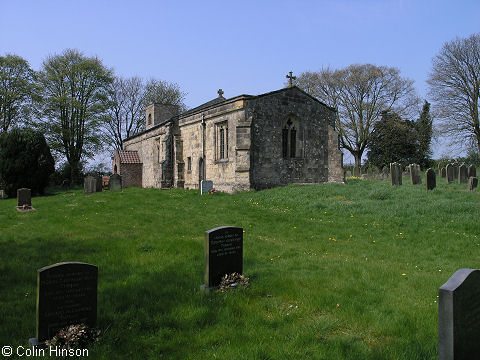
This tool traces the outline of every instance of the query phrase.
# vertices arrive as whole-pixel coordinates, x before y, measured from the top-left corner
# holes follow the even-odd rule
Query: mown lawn
[[[351,181],[346,184],[295,186],[232,195],[220,194],[200,196],[197,191],[129,188],[120,192],[104,192],[86,196],[80,190],[32,199],[35,212],[17,213],[15,199],[0,200],[0,345],[25,346],[35,334],[36,269],[59,262],[80,261],[99,266],[98,325],[102,332],[98,343],[89,348],[89,359],[380,359],[391,360],[438,359],[438,289],[458,268],[480,268],[480,191],[467,192],[465,185],[447,185],[437,177],[438,188],[427,193],[425,185],[412,186],[404,179],[404,186],[393,187],[386,181]],[[203,243],[205,230],[224,225],[244,227],[244,274],[250,278],[250,288],[227,293],[203,293],[198,289],[203,282]]]

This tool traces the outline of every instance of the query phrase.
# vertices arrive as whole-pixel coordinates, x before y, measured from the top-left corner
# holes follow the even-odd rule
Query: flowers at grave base
[[[71,325],[61,329],[52,339],[46,341],[46,345],[50,347],[59,347],[65,349],[80,349],[85,348],[88,343],[95,342],[98,338],[100,334],[100,330],[93,328],[91,328],[84,324],[77,324],[75,325]]]
[[[213,188],[211,189],[207,192],[211,195],[215,195],[213,194],[217,193],[217,190]]]
[[[249,278],[248,278],[241,274],[235,272],[230,274],[225,274],[222,278],[219,288],[219,291],[224,292],[230,289],[234,289],[238,287],[242,287],[245,288],[249,286]]]

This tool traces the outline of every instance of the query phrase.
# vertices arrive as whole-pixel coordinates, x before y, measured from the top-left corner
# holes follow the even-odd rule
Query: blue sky
[[[431,60],[446,41],[480,32],[480,0],[437,1],[406,0],[268,1],[137,1],[46,1],[2,0],[0,19],[0,54],[14,53],[28,60],[33,69],[38,70],[47,55],[60,53],[67,48],[76,48],[88,56],[96,55],[119,75],[127,77],[136,75],[146,78],[154,78],[178,83],[187,94],[186,106],[194,107],[217,96],[217,89],[222,88],[227,98],[246,93],[254,95],[278,89],[284,85],[286,75],[290,70],[297,74],[307,70],[314,71],[326,66],[341,68],[354,63],[368,63],[398,67],[403,76],[413,79],[419,95],[428,100],[426,79],[431,68]],[[444,149],[437,146],[435,152],[438,156]]]

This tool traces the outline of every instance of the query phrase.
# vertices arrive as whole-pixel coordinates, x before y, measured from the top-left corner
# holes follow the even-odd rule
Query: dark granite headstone
[[[400,164],[395,162],[394,163],[390,163],[390,170],[391,184],[394,185],[402,185],[402,168]]]
[[[226,274],[230,274],[234,272],[241,274],[243,273],[243,229],[239,227],[224,226],[212,229],[205,232],[205,243],[204,247],[205,267],[205,272],[204,279],[206,288],[215,287],[219,285],[222,277]]]
[[[480,270],[476,269],[464,269],[457,270],[448,281],[439,288],[439,360],[472,360],[479,359],[480,353]]]
[[[450,164],[453,166],[454,176],[454,182],[457,178],[458,180],[459,167],[458,163],[455,162],[455,163]]]
[[[22,189],[17,189],[17,205],[18,207],[22,207],[26,206],[30,207],[32,206],[31,199],[31,189],[25,188],[20,188]]]
[[[447,164],[446,167],[446,178],[447,184],[453,183],[455,178],[454,173],[454,168],[452,164]]]
[[[469,179],[471,177],[477,177],[476,170],[475,164],[474,166],[473,164],[468,167],[468,175]]]
[[[207,180],[202,180],[201,183],[201,195],[208,193],[212,188],[213,190],[213,181]]]
[[[97,266],[85,263],[75,262],[64,262],[45,267],[38,270],[37,277],[36,320],[36,338],[29,341],[35,345],[43,343],[46,340],[50,339],[61,329],[69,325],[81,324],[85,324],[90,327],[95,327],[97,318],[97,296],[98,270]]]
[[[459,167],[458,180],[459,184],[462,184],[467,183],[468,179],[468,170],[466,165],[464,164],[463,164]]]
[[[96,192],[97,181],[96,178],[95,178],[91,176],[88,176],[84,178],[84,194],[91,194]]]
[[[444,167],[443,168],[442,167],[440,171],[440,175],[442,178],[446,178],[446,168]]]
[[[96,192],[100,192],[104,189],[103,188],[102,176],[96,176]]]
[[[436,174],[434,170],[430,168],[426,171],[426,189],[429,190],[433,190],[436,186]]]
[[[472,191],[478,186],[478,178],[476,177],[469,177],[467,185],[467,190]]]
[[[120,175],[118,174],[114,174],[110,176],[109,185],[109,187],[111,191],[121,191],[122,189],[122,179]]]

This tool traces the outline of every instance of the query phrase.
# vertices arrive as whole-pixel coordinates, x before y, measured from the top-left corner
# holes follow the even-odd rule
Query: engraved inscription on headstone
[[[213,181],[206,180],[202,180],[201,183],[201,195],[208,193],[212,188],[213,190]]]
[[[219,285],[222,277],[226,274],[230,274],[234,272],[241,274],[243,273],[243,229],[239,227],[224,226],[212,229],[205,232],[205,243],[204,247],[205,267],[204,281],[207,288],[214,287]]]
[[[436,174],[434,170],[430,168],[426,171],[426,186],[427,190],[433,190],[436,186]]]
[[[80,324],[85,324],[90,327],[95,327],[97,318],[97,297],[98,267],[90,264],[75,262],[66,262],[56,264],[39,269],[37,275],[37,286],[36,339],[30,339],[36,341],[37,344],[52,338],[61,329],[69,325]]]
[[[480,351],[480,270],[476,269],[460,269],[454,273],[450,279],[443,285],[439,288],[439,360],[469,360],[478,359]]]
[[[111,191],[121,191],[122,189],[122,177],[118,174],[114,174],[110,176],[109,185],[109,187]]]

